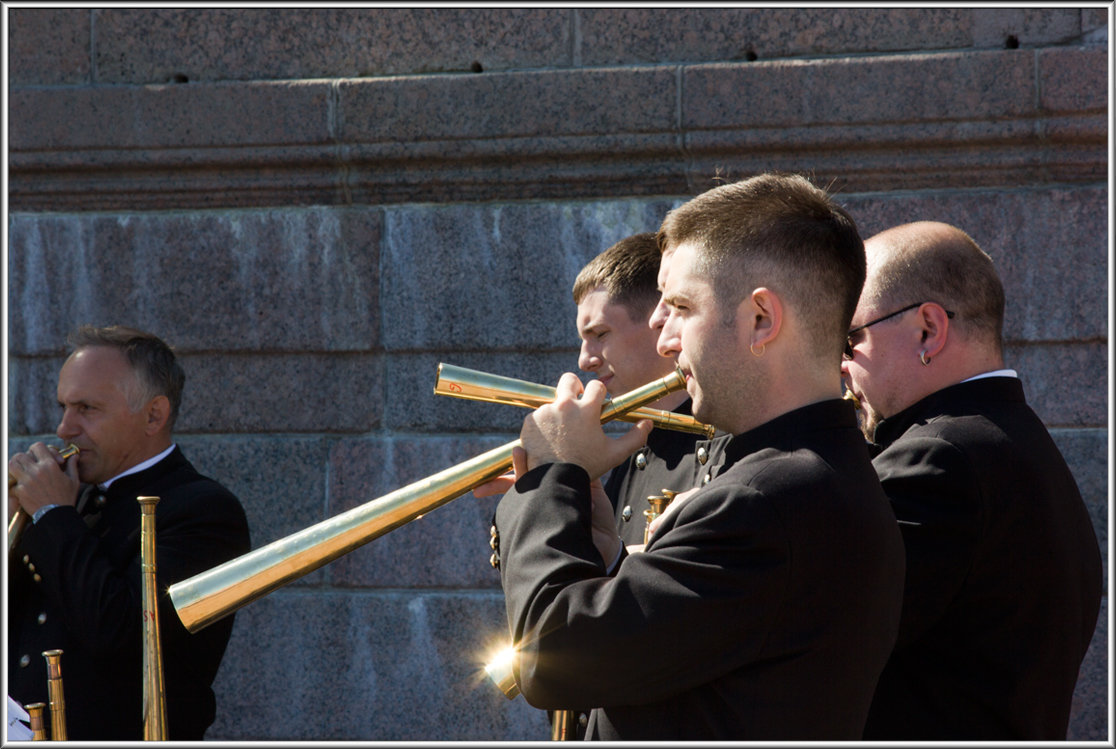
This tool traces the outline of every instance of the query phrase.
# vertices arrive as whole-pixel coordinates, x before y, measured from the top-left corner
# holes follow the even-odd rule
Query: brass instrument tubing
[[[162,741],[167,739],[166,697],[162,665],[162,656],[158,614],[158,602],[156,580],[156,549],[155,510],[160,498],[152,496],[141,496],[136,498],[140,505],[141,515],[140,543],[141,555],[143,627],[143,732],[145,741]]]
[[[169,595],[187,631],[195,632],[249,603],[418,517],[507,472],[512,466],[512,450],[521,443],[516,440],[302,530],[170,586]],[[602,423],[685,387],[685,379],[679,369],[671,374],[609,401],[600,413]]]
[[[48,740],[45,714],[46,704],[41,702],[37,702],[23,706],[29,716],[29,723],[33,741]]]
[[[451,364],[439,363],[437,369],[437,377],[434,389],[435,394],[463,399],[529,408],[536,408],[553,401],[556,396],[556,388],[518,379],[483,372]],[[708,439],[714,435],[715,427],[700,422],[689,415],[642,407],[617,417],[618,421],[634,422],[649,418],[657,428],[700,434]]]
[[[8,548],[9,554],[17,544],[19,539],[31,517],[23,509],[17,509],[10,520],[8,530]],[[74,444],[70,444],[58,452],[61,458],[66,459],[78,453],[79,449]],[[15,478],[9,472],[8,481],[8,488],[11,489],[17,482]]]
[[[856,395],[850,390],[846,390],[842,397],[842,399],[850,401],[856,410],[861,410],[862,407],[860,402]]]
[[[659,517],[675,497],[677,492],[666,489],[662,489],[662,494],[647,497],[650,509],[644,511],[646,523],[644,531],[643,543],[645,545],[649,542],[651,534],[651,527],[652,521]]]
[[[59,649],[43,651],[42,655],[47,659],[48,691],[50,711],[51,741],[62,741],[67,739],[65,717],[65,703],[60,662],[63,651]]]
[[[558,741],[570,741],[576,739],[575,727],[576,723],[576,712],[572,710],[553,710],[551,717],[551,740]]]

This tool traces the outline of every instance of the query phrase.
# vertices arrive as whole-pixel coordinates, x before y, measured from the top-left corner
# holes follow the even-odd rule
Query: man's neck
[[[146,458],[136,463],[131,467],[122,472],[99,485],[102,489],[106,489],[113,483],[119,479],[129,475],[134,474],[147,469],[163,460],[174,450],[175,443],[167,443],[167,445],[157,452]]]

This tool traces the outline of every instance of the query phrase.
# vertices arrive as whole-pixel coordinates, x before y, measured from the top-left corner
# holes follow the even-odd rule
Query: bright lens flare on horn
[[[515,649],[510,645],[495,654],[485,667],[485,671],[489,678],[498,686],[508,699],[513,699],[521,693],[515,681],[512,669],[515,656]]]

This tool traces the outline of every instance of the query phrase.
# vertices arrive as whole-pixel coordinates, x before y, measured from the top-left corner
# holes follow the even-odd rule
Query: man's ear
[[[949,335],[949,317],[946,311],[940,304],[933,302],[927,302],[920,306],[917,312],[921,329],[922,351],[925,355],[925,360],[928,361],[941,352],[945,345]]]
[[[169,420],[171,410],[169,400],[165,395],[159,395],[152,399],[148,404],[146,408],[146,416],[145,433],[151,436],[163,431]]]
[[[753,352],[757,350],[764,351],[767,344],[775,340],[779,334],[784,317],[782,300],[776,293],[765,287],[758,287],[752,291],[744,303],[748,308],[748,313],[752,318],[751,336],[748,343]]]

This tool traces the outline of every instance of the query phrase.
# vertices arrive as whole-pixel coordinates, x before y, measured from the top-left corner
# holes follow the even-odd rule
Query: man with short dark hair
[[[578,363],[580,370],[596,374],[612,398],[669,374],[675,368],[674,360],[657,354],[658,331],[647,324],[659,298],[657,283],[661,255],[655,233],[647,232],[622,239],[591,260],[579,273],[572,289],[577,310],[576,326],[582,342]],[[643,545],[649,496],[661,495],[664,489],[679,493],[697,485],[697,475],[708,461],[715,442],[697,434],[657,428],[650,433],[646,444],[609,474],[604,489],[616,511],[619,534],[628,546]],[[675,392],[650,406],[689,416],[691,407],[686,392]]]
[[[85,326],[69,338],[73,350],[60,371],[57,392],[62,412],[56,435],[81,451],[64,463],[55,450],[40,442],[9,458],[9,515],[21,509],[33,518],[15,547],[9,568],[8,693],[19,703],[47,702],[46,670],[41,651],[61,648],[67,737],[72,740],[141,740],[143,736],[142,604],[139,537],[140,509],[136,496],[157,496],[156,519],[157,589],[165,592],[170,585],[250,550],[246,516],[237,498],[217,482],[198,474],[174,443],[171,433],[179,408],[185,376],[170,348],[156,336],[126,327],[94,328]],[[200,740],[216,715],[212,685],[231,633],[233,617],[228,617],[195,634],[187,633],[165,593],[158,602],[169,739]]]
[[[1091,521],[1068,467],[1040,419],[1027,404],[1017,372],[1004,368],[1002,348],[1004,292],[990,257],[965,232],[947,224],[927,221],[898,226],[867,240],[868,277],[853,319],[843,370],[849,388],[863,406],[865,434],[881,452],[872,460],[904,534],[907,564],[905,600],[897,645],[880,679],[864,737],[891,740],[1065,740],[1077,673],[1096,625],[1102,590],[1102,563]]]
[[[841,400],[839,364],[847,328],[864,278],[864,250],[852,219],[825,194],[801,177],[765,175],[708,191],[668,214],[662,228],[661,302],[650,323],[661,328],[658,349],[683,369],[696,418],[730,432],[723,470],[702,488],[673,504],[641,553],[626,554],[620,539],[593,536],[590,482],[640,447],[650,429],[647,421],[612,440],[598,424],[605,388],[563,374],[556,401],[527,415],[514,459],[518,481],[497,507],[502,581],[514,647],[513,675],[528,703],[542,708],[592,707],[589,738],[681,740],[859,739],[878,675],[894,642],[901,602],[904,551],[895,521],[877,481],[851,406]]]

